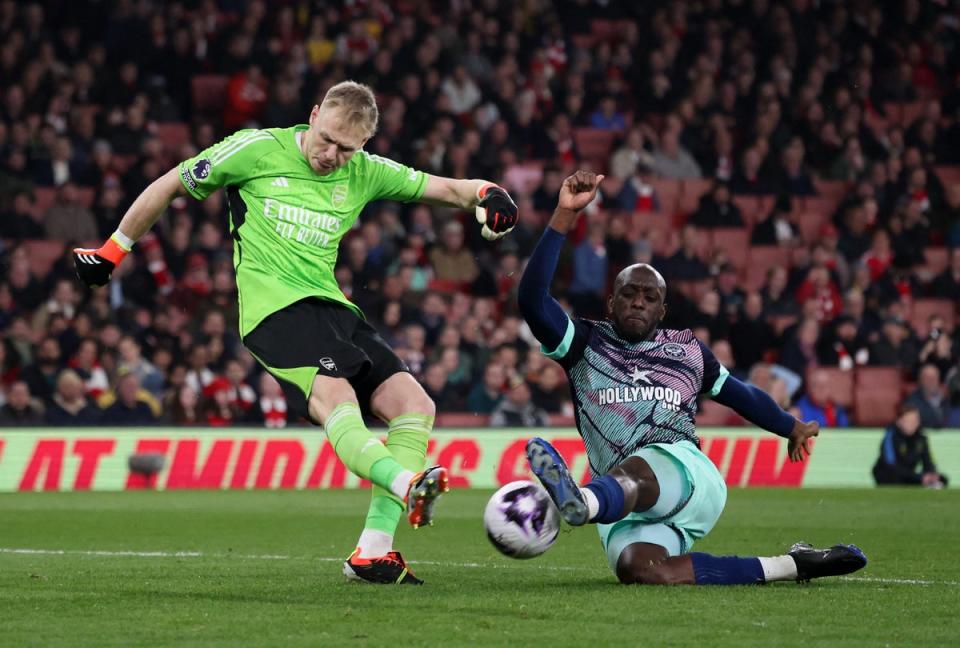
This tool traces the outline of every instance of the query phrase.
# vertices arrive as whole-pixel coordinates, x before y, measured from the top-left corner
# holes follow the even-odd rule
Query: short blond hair
[[[351,123],[363,129],[371,137],[377,129],[379,114],[374,93],[369,86],[352,81],[343,81],[331,87],[327,92],[320,106],[322,108],[338,108],[345,111],[344,117]]]

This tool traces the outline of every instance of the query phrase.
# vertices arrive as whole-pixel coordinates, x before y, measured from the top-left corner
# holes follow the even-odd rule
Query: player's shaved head
[[[608,316],[620,334],[629,341],[638,341],[648,339],[656,330],[666,313],[665,299],[666,293],[666,283],[662,275],[650,265],[641,263],[628,266],[619,273],[614,282],[613,292],[608,301]]]

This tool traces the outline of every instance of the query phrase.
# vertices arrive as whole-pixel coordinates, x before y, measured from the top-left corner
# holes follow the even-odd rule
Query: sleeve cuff
[[[729,375],[729,371],[720,363],[720,372],[710,392],[710,397],[716,397],[721,390]]]
[[[575,332],[575,327],[571,319],[567,317],[567,327],[562,340],[558,346],[553,351],[549,351],[544,345],[541,345],[541,351],[545,356],[554,360],[559,360],[566,356],[571,347]]]

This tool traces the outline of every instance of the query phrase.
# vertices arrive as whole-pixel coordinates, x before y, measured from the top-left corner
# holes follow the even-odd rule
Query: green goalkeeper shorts
[[[723,478],[711,460],[688,440],[675,443],[647,445],[633,454],[647,461],[661,486],[661,501],[674,501],[678,504],[670,511],[651,514],[654,509],[641,513],[632,513],[612,524],[598,524],[597,528],[611,568],[615,571],[618,559],[624,548],[633,543],[651,543],[665,547],[671,556],[681,555],[690,551],[695,541],[705,536],[714,526],[722,513],[726,500],[727,489]]]

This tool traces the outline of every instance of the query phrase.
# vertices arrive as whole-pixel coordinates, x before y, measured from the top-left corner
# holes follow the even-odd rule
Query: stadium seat
[[[879,388],[887,386],[895,386],[898,394],[901,390],[902,375],[900,369],[896,367],[872,367],[866,366],[856,368],[855,379],[856,387],[865,389],[874,388]]]
[[[750,231],[745,228],[716,228],[709,233],[711,249],[722,249],[729,260],[737,269],[742,271],[747,265],[748,260]]]
[[[848,183],[841,180],[815,180],[814,184],[817,191],[817,196],[804,197],[799,200],[803,205],[804,212],[811,209],[806,205],[810,201],[816,202],[817,198],[827,199],[828,204],[837,205],[843,200],[849,191]]]
[[[892,385],[879,385],[871,387],[863,387],[858,384],[854,396],[854,420],[857,426],[887,426],[895,420],[901,397],[899,383]]]
[[[649,181],[649,183],[653,188],[660,205],[660,211],[672,217],[677,212],[682,188],[681,181],[676,179],[660,178],[656,178]]]
[[[198,75],[191,79],[192,100],[194,109],[202,112],[213,113],[219,113],[225,105],[226,89],[230,78],[225,75]]]
[[[614,141],[618,134],[611,130],[595,128],[574,128],[573,135],[579,156],[584,159],[597,160],[602,160],[603,165],[605,166],[612,152]]]
[[[64,243],[59,241],[36,239],[23,241],[22,246],[26,250],[28,257],[31,271],[39,278],[45,277],[55,263],[63,254]]]
[[[911,310],[910,319],[910,325],[921,339],[925,338],[928,333],[928,321],[931,316],[937,314],[944,317],[948,330],[953,330],[955,315],[955,304],[949,299],[924,298],[914,300]]]
[[[605,19],[593,19],[590,24],[592,36],[599,41],[604,41],[612,39],[616,34],[616,25],[614,21]]]
[[[629,238],[634,241],[641,239],[649,240],[653,248],[654,253],[661,255],[672,254],[675,249],[677,234],[669,215],[662,212],[648,213],[634,212],[629,223]]]
[[[88,208],[92,207],[96,196],[96,189],[92,187],[77,187],[77,194],[79,202]]]
[[[804,213],[816,213],[821,214],[824,219],[830,219],[836,211],[843,199],[843,195],[826,195],[820,196],[807,197],[794,202],[801,204],[801,208]]]
[[[712,400],[708,399],[704,399],[700,404],[700,410],[696,416],[696,423],[700,426],[738,426],[744,424],[744,420],[731,409]]]
[[[162,142],[167,153],[173,155],[178,155],[182,147],[186,144],[190,142],[190,130],[187,124],[176,122],[162,123],[157,125],[156,135]]]
[[[750,195],[734,195],[732,200],[740,210],[743,221],[747,226],[751,226],[761,220],[762,220],[766,213],[763,209],[761,201],[758,196]]]
[[[814,371],[823,372],[827,377],[828,382],[830,386],[829,392],[835,404],[845,408],[849,408],[853,405],[854,399],[854,371],[843,370],[838,367],[832,367],[818,366],[807,371],[806,381],[809,382],[811,373]]]
[[[941,165],[934,168],[935,172],[943,185],[953,185],[960,184],[960,166]]]
[[[926,101],[916,101],[902,104],[901,105],[900,123],[904,129],[908,129],[918,118],[922,116],[926,109]]]
[[[821,211],[808,211],[801,214],[798,219],[798,222],[801,238],[806,243],[813,243],[820,237],[820,233],[823,225],[827,220],[828,217]]]
[[[748,262],[746,269],[745,283],[748,290],[759,290],[765,282],[768,271],[776,265],[789,265],[789,258],[786,250],[777,246],[754,246],[749,249]]]
[[[681,183],[677,208],[680,212],[687,215],[695,212],[699,205],[700,197],[709,190],[713,183],[713,179],[683,179]]]

